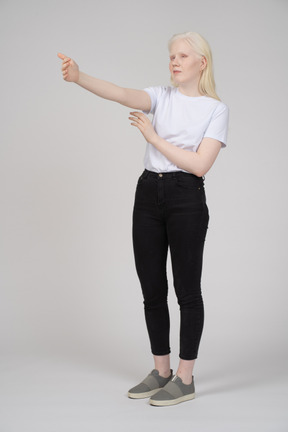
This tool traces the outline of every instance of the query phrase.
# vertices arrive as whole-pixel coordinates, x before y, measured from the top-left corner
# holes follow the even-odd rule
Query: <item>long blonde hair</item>
[[[172,43],[179,39],[183,39],[187,41],[192,47],[196,54],[200,56],[200,57],[204,56],[207,62],[206,66],[202,72],[199,82],[199,90],[201,94],[220,100],[216,92],[213,68],[212,52],[208,43],[201,35],[195,32],[186,32],[184,33],[176,34],[172,36],[168,43],[168,48],[170,52]],[[172,83],[175,87],[175,84],[172,77],[171,78]]]

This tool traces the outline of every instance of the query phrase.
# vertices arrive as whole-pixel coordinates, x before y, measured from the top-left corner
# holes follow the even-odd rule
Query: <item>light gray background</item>
[[[16,1],[0,0],[1,65],[1,169],[0,173],[1,205],[1,281],[0,325],[2,373],[0,390],[1,408],[0,432],[60,432],[106,430],[143,430],[155,426],[159,431],[192,426],[197,431],[288,431],[287,400],[287,186],[286,168],[287,162],[287,22],[288,2],[284,0],[260,0],[148,1]],[[214,57],[215,76],[219,95],[230,108],[229,144],[206,177],[206,187],[211,219],[206,245],[203,281],[203,291],[206,307],[206,323],[195,373],[198,398],[193,402],[162,410],[149,407],[145,401],[130,401],[124,393],[152,368],[142,308],[142,298],[134,266],[131,237],[131,215],[136,181],[141,172],[145,143],[140,133],[128,123],[129,109],[101,99],[62,79],[57,52],[63,52],[75,59],[83,71],[126,87],[143,88],[150,85],[169,84],[167,40],[175,33],[189,30],[198,31],[210,42]],[[171,283],[170,296],[172,330],[171,337],[173,368],[178,360],[178,308]]]

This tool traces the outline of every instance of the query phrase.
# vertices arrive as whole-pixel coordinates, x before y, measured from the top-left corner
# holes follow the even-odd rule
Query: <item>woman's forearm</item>
[[[110,100],[118,102],[123,99],[123,89],[120,87],[112,83],[90,76],[85,73],[80,71],[79,74],[79,80],[75,83],[100,97]]]
[[[106,81],[90,76],[85,73],[80,71],[79,74],[79,78],[76,83],[80,86],[100,97],[109,100],[117,102],[125,106],[136,109],[142,110],[149,111],[151,103],[150,98],[148,94],[142,90],[129,89],[121,87],[110,82]]]
[[[153,146],[175,165],[182,170],[189,172],[199,177],[201,177],[207,173],[213,164],[221,148],[221,144],[219,141],[209,138],[204,138],[196,153],[194,152],[177,147],[159,136],[160,135],[155,135],[153,139],[150,142]]]

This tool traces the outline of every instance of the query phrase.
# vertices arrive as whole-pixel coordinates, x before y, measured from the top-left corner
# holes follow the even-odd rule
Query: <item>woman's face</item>
[[[180,39],[173,42],[170,49],[170,60],[169,67],[171,75],[175,84],[181,86],[181,84],[186,86],[190,84],[195,86],[195,83],[197,86],[201,75],[201,68],[205,67],[205,58],[200,56],[196,54],[190,44],[184,39]]]

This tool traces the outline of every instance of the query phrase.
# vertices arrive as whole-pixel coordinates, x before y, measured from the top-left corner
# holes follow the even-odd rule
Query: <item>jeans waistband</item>
[[[203,182],[204,178],[205,177],[199,177],[191,173],[186,172],[182,171],[176,171],[159,173],[153,172],[145,169],[143,173],[143,176],[147,178],[147,177],[156,178],[192,178],[200,182]]]

